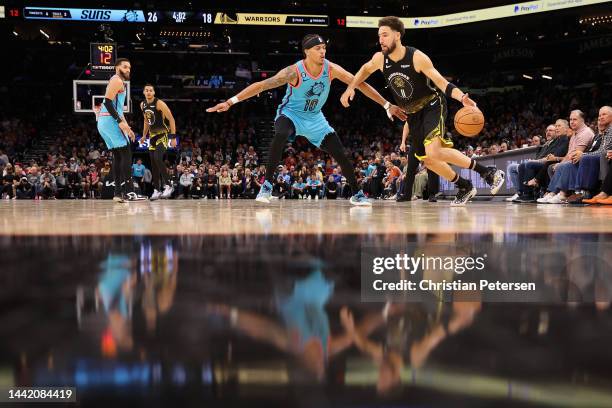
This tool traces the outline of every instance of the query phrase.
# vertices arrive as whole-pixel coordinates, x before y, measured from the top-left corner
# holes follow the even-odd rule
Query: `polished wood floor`
[[[612,232],[612,206],[604,207],[591,206],[581,207],[557,205],[520,205],[502,202],[474,202],[463,208],[451,208],[447,200],[433,204],[421,201],[405,203],[377,201],[372,208],[353,207],[346,201],[305,201],[282,200],[267,206],[248,200],[177,200],[120,204],[102,200],[70,201],[29,201],[1,200],[0,205],[0,235],[163,235],[186,234],[360,234],[460,232],[467,233],[561,233]]]

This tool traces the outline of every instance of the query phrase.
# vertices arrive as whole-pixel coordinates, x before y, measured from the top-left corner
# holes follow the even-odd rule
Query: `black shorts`
[[[158,147],[166,149],[168,149],[169,145],[169,141],[168,134],[167,132],[163,132],[161,133],[157,133],[150,135],[149,150],[150,151],[155,151]]]
[[[414,154],[420,160],[426,158],[425,146],[431,143],[436,137],[440,138],[443,147],[453,147],[453,141],[446,137],[446,130],[445,123],[447,115],[447,106],[445,97],[442,95],[437,95],[420,110],[414,113],[408,114],[408,120],[409,132],[408,141],[414,150]]]

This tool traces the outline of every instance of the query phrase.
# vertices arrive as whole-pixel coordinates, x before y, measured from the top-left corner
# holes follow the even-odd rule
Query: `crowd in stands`
[[[0,120],[0,194],[3,198],[87,198],[102,197],[106,179],[112,170],[112,156],[106,149],[96,130],[93,116],[80,116],[64,112],[45,112],[42,108],[39,115],[19,115],[7,108]],[[255,124],[263,115],[254,116],[248,107],[261,102],[256,100],[224,114],[206,114],[201,103],[169,103],[177,122],[180,146],[176,151],[170,151],[166,160],[175,188],[174,198],[254,198],[264,178],[265,167],[261,157],[267,146],[260,146]],[[477,138],[460,137],[453,129],[450,121],[460,104],[449,102],[449,130],[457,148],[472,158],[493,155],[526,146],[538,146],[547,144],[546,127],[557,119],[569,120],[571,110],[582,109],[585,123],[596,135],[598,110],[612,100],[609,87],[592,87],[568,91],[554,88],[546,90],[518,90],[473,96],[486,117],[486,126]],[[355,165],[354,172],[367,195],[374,198],[392,197],[398,192],[398,183],[404,176],[406,161],[398,149],[402,124],[389,122],[381,109],[367,100],[354,103],[349,110],[343,109],[336,99],[341,88],[335,90],[324,110],[329,121],[338,133]],[[288,145],[274,178],[274,194],[284,198],[313,199],[349,197],[352,193],[339,167],[329,156],[298,137]],[[140,151],[135,147],[134,161],[140,157],[146,170],[142,176],[136,176],[144,193],[152,192],[147,150]],[[425,196],[426,169],[420,167],[413,194],[418,197]],[[43,138],[50,142],[45,154],[26,160],[25,155]],[[132,127],[138,131],[142,123],[140,115],[136,112],[131,116]],[[11,101],[11,90],[3,87],[0,92]],[[47,105],[55,96],[49,95],[38,102]],[[48,135],[50,126],[58,131]]]

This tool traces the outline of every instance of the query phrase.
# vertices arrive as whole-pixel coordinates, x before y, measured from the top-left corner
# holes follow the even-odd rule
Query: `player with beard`
[[[353,166],[344,152],[344,148],[337,134],[328,123],[321,110],[327,99],[332,81],[336,79],[348,84],[353,80],[353,76],[337,64],[328,61],[325,57],[327,43],[318,34],[307,34],[302,41],[302,48],[305,58],[285,68],[272,77],[263,81],[253,83],[229,100],[207,109],[207,112],[224,112],[237,103],[269,89],[286,85],[286,94],[278,108],[275,120],[275,134],[268,155],[264,182],[256,199],[258,202],[269,203],[272,196],[272,185],[275,167],[281,161],[283,150],[288,140],[292,140],[299,135],[306,137],[310,143],[331,155],[341,167],[353,194],[349,203],[359,206],[371,206],[370,202],[358,187]],[[404,112],[398,107],[387,102],[379,93],[366,83],[362,83],[357,87],[360,91],[383,107],[389,117],[396,116],[402,120],[406,119]]]
[[[348,107],[355,94],[354,90],[376,70],[381,70],[398,104],[409,116],[405,124],[404,134],[409,129],[411,143],[416,159],[424,161],[427,168],[457,185],[459,191],[450,205],[457,206],[464,205],[477,194],[471,181],[463,178],[450,167],[450,163],[462,168],[474,170],[490,185],[492,194],[496,194],[504,182],[505,176],[503,171],[485,167],[453,148],[453,142],[446,137],[445,123],[447,114],[446,100],[441,89],[448,98],[457,100],[465,106],[475,107],[476,103],[465,93],[444,78],[436,69],[428,56],[416,48],[402,45],[401,38],[405,31],[403,23],[398,17],[390,16],[379,20],[378,36],[382,52],[377,52],[370,61],[363,65],[341,97],[342,106]],[[413,180],[419,162],[413,158],[409,163],[407,176]],[[409,194],[412,186],[403,190]]]
[[[116,73],[109,81],[105,93],[104,101],[97,119],[97,128],[107,147],[113,154],[113,161],[112,168],[115,185],[114,201],[118,202],[133,201],[143,201],[148,198],[135,193],[131,176],[132,157],[131,144],[135,139],[135,135],[123,115],[123,107],[125,103],[126,94],[125,81],[130,79],[131,64],[128,59],[120,58],[115,62]]]

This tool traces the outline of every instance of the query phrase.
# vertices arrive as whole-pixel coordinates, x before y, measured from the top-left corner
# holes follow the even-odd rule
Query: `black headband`
[[[304,43],[303,42],[302,48],[304,49],[308,49],[313,47],[317,45],[326,44],[322,37],[318,36],[311,38]]]

